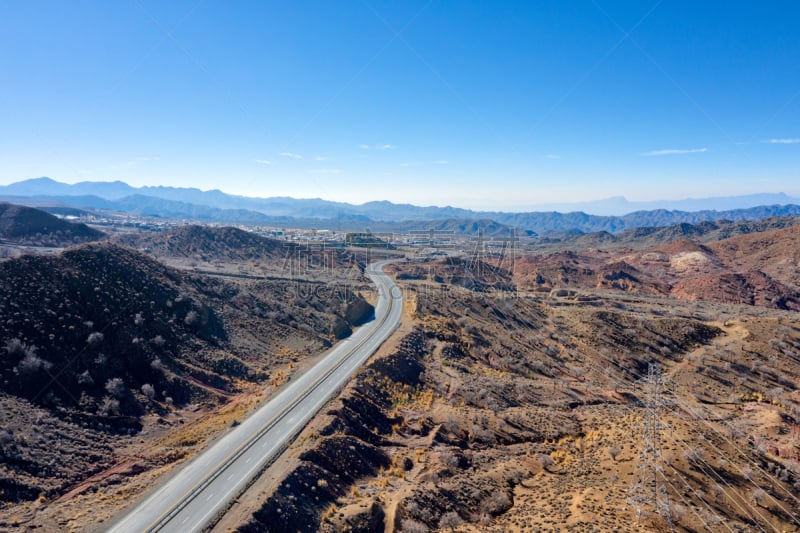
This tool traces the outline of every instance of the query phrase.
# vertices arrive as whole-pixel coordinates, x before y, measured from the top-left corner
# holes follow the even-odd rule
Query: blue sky
[[[0,184],[46,175],[65,182],[120,179],[134,185],[191,186],[253,196],[319,197],[356,203],[380,200],[493,209],[518,209],[549,202],[584,201],[622,195],[634,201],[774,192],[800,196],[800,5],[796,2],[610,0],[510,2],[340,0],[336,1],[72,1],[4,0],[0,8]]]

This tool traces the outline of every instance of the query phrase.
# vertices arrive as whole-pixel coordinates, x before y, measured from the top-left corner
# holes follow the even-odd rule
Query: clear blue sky
[[[378,199],[479,208],[516,208],[549,202],[592,200],[623,194],[633,201],[768,192],[800,193],[800,3],[793,1],[687,1],[679,0],[487,2],[394,0],[291,1],[1,0],[0,9],[0,184],[46,175],[65,182],[120,179],[134,185],[191,186],[253,196],[287,195],[359,202]]]

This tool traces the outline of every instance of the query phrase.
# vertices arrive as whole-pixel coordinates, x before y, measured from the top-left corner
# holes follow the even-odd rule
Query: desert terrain
[[[287,524],[284,530],[361,531],[507,531],[740,530],[793,531],[798,529],[797,417],[798,331],[792,314],[718,304],[703,304],[619,295],[596,289],[575,300],[530,296],[511,299],[499,296],[427,292],[414,289],[412,327],[370,365],[329,412],[326,420],[304,436],[304,445],[296,450],[296,466],[277,486],[241,531],[273,530],[276,523]],[[645,452],[649,364],[662,368],[656,449],[649,458]],[[645,496],[636,501],[638,483],[645,485]],[[655,478],[659,497],[651,497]]]
[[[213,531],[800,531],[800,355],[798,230],[782,221],[719,240],[677,238],[622,247],[515,251],[513,258],[468,249],[421,257],[413,250],[389,268],[405,294],[402,326],[346,388],[215,524]],[[305,250],[235,229],[188,226],[162,233],[112,236],[109,242],[73,246],[53,254],[22,255],[0,262],[2,356],[1,527],[21,531],[98,531],[261,403],[369,316],[375,296],[362,271],[373,252],[357,249]]]
[[[0,0],[0,533],[596,533],[800,533],[800,1],[765,2],[587,1],[128,1]]]
[[[800,374],[800,336],[795,309],[798,293],[797,231],[791,226],[705,243],[681,239],[639,249],[563,251],[518,257],[512,271],[499,258],[449,257],[390,265],[408,295],[406,324],[327,413],[302,435],[285,465],[260,488],[263,501],[234,505],[235,514],[253,513],[244,526],[229,518],[218,525],[217,531],[407,531],[800,531],[799,398],[796,384]]]
[[[203,248],[216,252],[224,272],[217,276],[200,275],[188,267],[178,270],[130,248],[104,242],[73,247],[57,253],[25,254],[0,262],[0,302],[2,347],[0,428],[2,527],[41,528],[51,531],[96,528],[153,483],[151,479],[175,468],[268,398],[270,394],[369,316],[372,308],[361,296],[361,289],[370,289],[354,259],[335,269],[306,261],[302,269],[328,281],[298,279],[298,268],[280,277],[232,274],[238,268],[213,244],[224,239],[212,229]],[[191,232],[183,238],[182,250],[198,244]],[[286,258],[278,253],[271,262],[279,273]],[[281,244],[260,238],[261,247],[280,250]],[[251,252],[233,243],[241,257]],[[174,263],[185,259],[175,254]]]

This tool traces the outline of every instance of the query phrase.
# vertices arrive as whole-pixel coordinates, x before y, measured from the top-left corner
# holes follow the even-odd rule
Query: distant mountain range
[[[757,194],[727,197],[695,198],[676,200],[644,201],[628,201],[623,195],[595,201],[573,203],[545,204],[529,206],[525,211],[545,211],[570,212],[580,211],[590,214],[608,216],[617,216],[640,211],[655,210],[706,211],[710,210],[721,211],[741,209],[767,205],[777,205],[800,204],[800,198],[792,197],[784,193]]]
[[[707,243],[747,234],[773,231],[800,225],[800,217],[786,217],[772,217],[755,220],[730,221],[728,220],[704,221],[694,224],[684,222],[668,226],[632,228],[617,234],[613,234],[603,231],[584,233],[577,230],[550,233],[537,241],[537,250],[549,251],[599,249],[608,250],[631,249],[640,249],[688,239],[697,243]]]
[[[281,227],[308,227],[350,230],[396,231],[434,227],[459,231],[486,229],[493,234],[507,233],[513,227],[531,234],[576,230],[580,232],[604,231],[615,234],[631,228],[667,226],[680,223],[695,223],[722,219],[734,221],[755,220],[775,216],[800,216],[800,200],[783,194],[766,194],[723,198],[693,199],[669,202],[629,202],[622,197],[583,204],[568,204],[594,211],[619,212],[626,208],[649,207],[621,215],[596,215],[583,211],[561,212],[553,211],[520,213],[477,211],[452,207],[419,206],[382,201],[370,202],[360,205],[316,199],[295,199],[286,197],[254,198],[227,194],[219,190],[203,191],[194,188],[158,187],[133,187],[121,181],[66,184],[47,178],[36,178],[0,187],[0,200],[46,208],[70,207],[91,210],[108,210],[137,215],[228,223],[260,224]]]

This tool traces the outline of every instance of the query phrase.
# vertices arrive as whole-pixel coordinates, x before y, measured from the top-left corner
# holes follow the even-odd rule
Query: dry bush
[[[440,520],[438,524],[438,529],[452,529],[461,525],[464,521],[455,511],[451,511],[444,514]]]
[[[401,533],[428,533],[430,530],[428,526],[423,523],[416,520],[410,519],[403,519],[401,522]]]
[[[617,460],[617,456],[621,453],[621,450],[619,446],[615,445],[612,446],[608,448],[608,453],[612,460],[616,461]]]
[[[504,492],[497,491],[493,493],[484,500],[481,504],[481,511],[494,516],[501,514],[509,510],[513,505],[513,503],[509,496]]]

